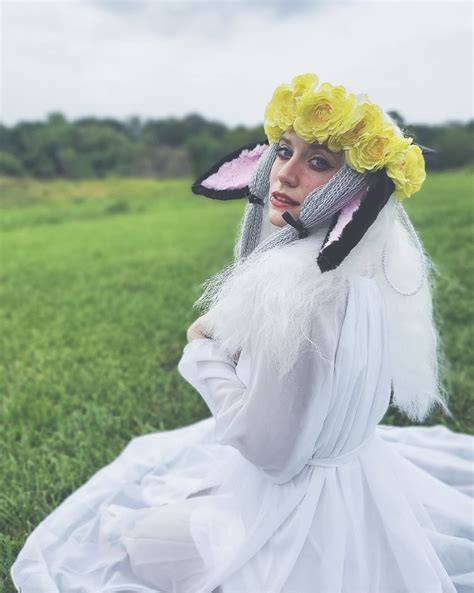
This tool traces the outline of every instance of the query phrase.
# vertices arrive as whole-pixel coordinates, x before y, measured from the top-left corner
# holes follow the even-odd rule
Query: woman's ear
[[[201,176],[193,183],[192,188],[193,193],[215,199],[226,200],[248,197],[250,193],[249,186],[253,174],[260,158],[268,147],[268,143],[264,141],[259,143],[254,143],[246,145],[226,156],[218,162],[209,170]]]
[[[387,202],[394,189],[394,185],[384,170],[368,175],[367,185],[364,189],[357,193],[351,201],[335,215],[318,256],[317,261],[319,268],[323,272],[335,269],[360,241],[366,232],[376,219],[379,213]]]

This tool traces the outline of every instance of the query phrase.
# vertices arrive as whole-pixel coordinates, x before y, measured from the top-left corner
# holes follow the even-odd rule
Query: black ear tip
[[[199,180],[197,180],[192,184],[191,189],[192,193],[196,195],[208,197],[215,197],[212,190],[208,190],[206,187],[201,184]]]
[[[395,185],[392,179],[389,177],[385,168],[384,168],[370,174],[368,180],[369,189],[374,191],[377,187],[379,192],[381,192],[389,197],[395,189]]]
[[[320,253],[317,259],[317,263],[319,268],[322,273],[333,270],[337,267],[337,264],[333,261],[325,256],[324,254]]]

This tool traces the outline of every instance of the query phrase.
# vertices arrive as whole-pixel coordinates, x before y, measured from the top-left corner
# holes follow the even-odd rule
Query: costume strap
[[[282,218],[289,224],[298,231],[298,237],[299,239],[307,237],[309,235],[309,231],[305,227],[299,219],[294,219],[288,211],[283,211]]]
[[[382,267],[385,278],[390,287],[402,296],[415,296],[421,289],[425,281],[427,275],[426,262],[422,245],[417,233],[406,212],[400,204],[398,207],[398,213],[405,227],[417,250],[419,257],[421,270],[420,279],[416,287],[410,291],[404,291],[396,286],[394,284],[390,278],[388,273],[387,258],[387,246],[385,242],[382,254]]]
[[[257,196],[253,194],[250,194],[250,195],[248,198],[249,203],[253,203],[258,204],[262,206],[264,205],[264,201],[260,198]]]

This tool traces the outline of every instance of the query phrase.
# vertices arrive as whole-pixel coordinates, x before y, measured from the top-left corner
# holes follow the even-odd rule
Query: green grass
[[[30,530],[96,470],[113,459],[133,436],[188,424],[209,415],[205,403],[178,375],[176,368],[185,340],[185,330],[198,313],[191,306],[199,294],[200,283],[230,259],[236,229],[244,206],[243,202],[222,203],[191,195],[188,182],[110,179],[103,181],[59,182],[15,181],[4,179],[0,181],[1,271],[1,316],[2,344],[0,473],[4,481],[0,489],[0,591],[14,591],[7,577],[10,565]],[[428,423],[443,422],[456,430],[473,433],[472,400],[474,389],[470,354],[472,323],[472,179],[467,171],[431,175],[421,192],[409,202],[408,209],[440,271],[436,300],[445,347],[451,365],[449,387],[454,421],[434,415]],[[384,422],[409,423],[391,409]]]

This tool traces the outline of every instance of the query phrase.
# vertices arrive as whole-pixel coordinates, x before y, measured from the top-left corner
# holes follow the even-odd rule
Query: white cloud
[[[191,0],[184,2],[123,2],[115,0],[88,1],[68,0],[49,2],[42,0],[17,1],[3,3],[2,120],[8,124],[23,119],[41,118],[53,110],[61,110],[71,118],[87,115],[108,115],[123,117],[133,114],[156,117],[194,112],[232,124],[261,122],[264,107],[276,85],[300,72],[315,71],[324,79],[346,85],[356,92],[364,92],[388,110],[397,109],[411,122],[435,122],[472,117],[472,44],[471,5],[465,2],[394,1],[294,3],[291,11],[284,9],[291,3],[264,1],[259,3]]]

